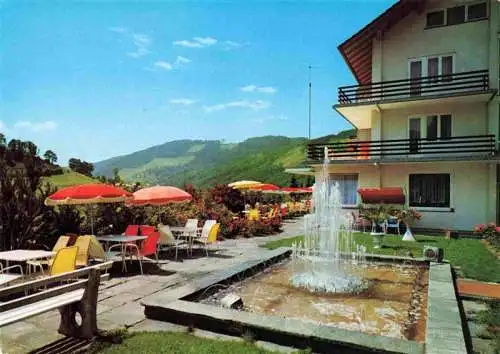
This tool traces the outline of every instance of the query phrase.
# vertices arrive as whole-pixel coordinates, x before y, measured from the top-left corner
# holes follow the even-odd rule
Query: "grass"
[[[120,344],[105,344],[101,343],[91,351],[92,353],[117,354],[138,353],[201,354],[218,353],[259,354],[276,353],[259,348],[249,341],[229,341],[201,338],[189,333],[167,332],[140,332],[129,335],[124,334],[124,341]]]
[[[59,175],[55,175],[48,177],[44,177],[44,181],[48,181],[56,187],[59,188],[80,184],[97,183],[101,183],[97,180],[92,178],[76,172],[66,170],[63,174]]]
[[[486,247],[481,241],[473,239],[465,239],[447,240],[442,237],[416,235],[417,242],[413,242],[401,241],[402,236],[392,235],[385,235],[382,249],[373,249],[372,238],[368,233],[359,232],[354,234],[355,242],[366,246],[368,253],[372,253],[388,255],[406,256],[409,250],[416,257],[421,257],[424,245],[436,246],[444,249],[444,258],[450,262],[453,266],[460,268],[459,275],[463,277],[484,281],[500,283],[500,260],[491,252]],[[281,247],[290,247],[292,243],[303,239],[303,236],[295,237],[269,242],[263,246],[270,249]]]

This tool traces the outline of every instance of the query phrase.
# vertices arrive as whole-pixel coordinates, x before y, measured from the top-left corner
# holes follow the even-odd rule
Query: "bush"
[[[498,227],[495,223],[491,222],[487,224],[480,224],[475,226],[473,232],[478,235],[487,240],[491,245],[497,249],[500,249],[500,224]]]

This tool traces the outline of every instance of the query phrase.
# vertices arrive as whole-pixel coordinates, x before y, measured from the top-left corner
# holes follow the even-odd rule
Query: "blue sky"
[[[336,47],[395,2],[386,0],[314,1],[309,2],[231,1],[38,1],[0,0],[0,78],[0,129],[7,137],[33,140],[41,150],[54,149],[64,166],[71,156],[93,162],[177,139],[222,139],[233,143],[254,136],[270,135],[307,136],[308,117],[308,65],[313,66],[312,137],[318,137],[350,127],[331,107],[336,101],[337,87],[354,83],[354,79]]]

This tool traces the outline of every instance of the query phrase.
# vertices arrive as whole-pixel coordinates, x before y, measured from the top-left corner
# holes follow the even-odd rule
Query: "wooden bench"
[[[102,271],[111,267],[113,262],[107,262],[99,265],[84,268],[74,271],[14,285],[0,289],[0,300],[19,294],[25,295],[0,303],[0,328],[6,325],[53,310],[59,309],[61,319],[58,332],[66,336],[87,339],[92,338],[97,332],[97,318],[96,311],[99,285],[101,280],[109,279],[109,274],[101,274]],[[81,324],[77,323],[76,316],[77,312],[81,318]],[[46,289],[29,294],[29,290],[34,290],[44,288]]]

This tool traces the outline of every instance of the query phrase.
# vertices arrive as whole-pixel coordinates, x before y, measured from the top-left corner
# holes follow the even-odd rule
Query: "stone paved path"
[[[153,271],[145,266],[145,275],[137,275],[113,278],[101,285],[99,292],[98,309],[98,327],[103,330],[116,329],[126,327],[135,330],[169,330],[181,327],[145,319],[143,306],[138,302],[144,297],[169,288],[180,285],[192,279],[204,276],[209,273],[243,261],[259,258],[269,251],[261,246],[269,241],[281,239],[303,234],[303,224],[302,217],[294,220],[285,222],[283,232],[277,235],[219,242],[216,246],[217,251],[209,257],[205,257],[200,252],[199,256],[187,259],[160,261],[159,270]],[[40,348],[63,338],[57,331],[59,323],[59,316],[57,311],[52,311],[35,317],[0,328],[0,353],[23,353]],[[215,335],[202,331],[198,331],[200,335],[209,336]]]

